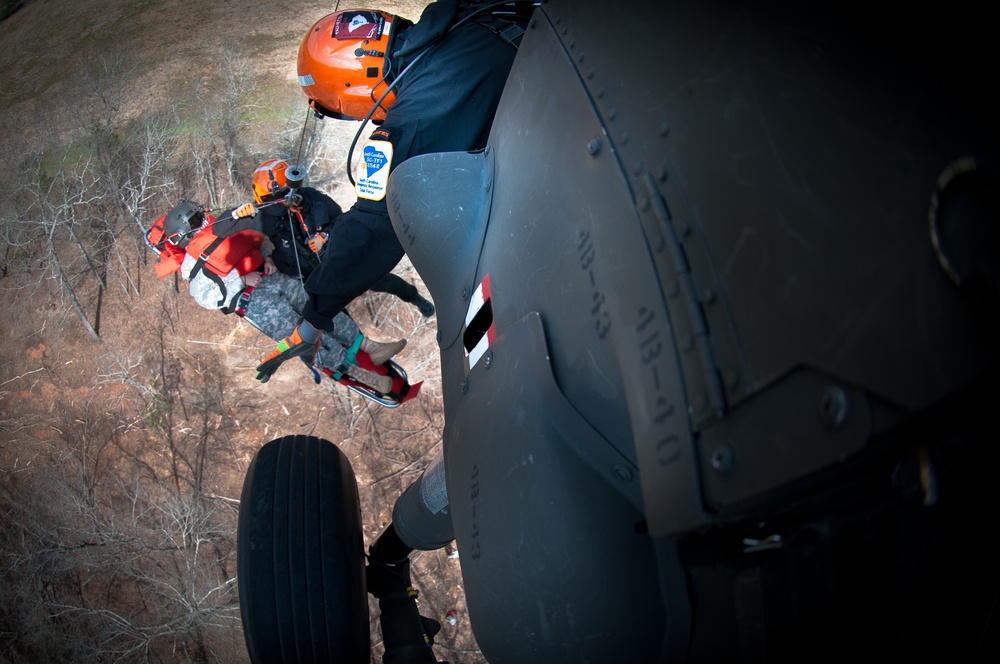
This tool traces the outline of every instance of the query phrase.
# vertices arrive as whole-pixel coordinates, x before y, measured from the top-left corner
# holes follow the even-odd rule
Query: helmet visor
[[[204,219],[201,206],[191,201],[182,201],[166,214],[163,224],[164,242],[183,248],[186,246],[190,237],[200,228]]]
[[[271,183],[274,185],[270,193],[257,196],[259,205],[261,203],[266,203],[281,200],[288,194],[289,190],[287,187],[283,187],[277,186],[277,183]]]

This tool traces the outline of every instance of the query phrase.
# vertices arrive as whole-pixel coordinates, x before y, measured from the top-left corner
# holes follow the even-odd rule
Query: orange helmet
[[[297,65],[299,82],[309,100],[309,104],[315,111],[329,117],[340,119],[363,120],[387,88],[384,78],[388,72],[386,55],[398,31],[413,24],[409,20],[380,11],[368,10],[347,10],[329,14],[314,24],[304,37],[299,49]],[[369,119],[377,125],[385,119],[385,112],[395,99],[391,91]]]
[[[263,162],[256,168],[252,178],[254,201],[259,204],[278,199],[288,193],[289,189],[286,171],[290,165],[284,160],[275,158]]]

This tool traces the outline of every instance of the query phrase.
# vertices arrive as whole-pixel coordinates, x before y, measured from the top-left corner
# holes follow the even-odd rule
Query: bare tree
[[[218,476],[218,435],[230,425],[224,416],[224,389],[206,363],[186,408],[177,408],[184,400],[175,390],[168,401],[159,438],[140,434],[123,415],[86,404],[54,425],[44,458],[16,477],[8,475],[0,485],[0,510],[5,516],[0,559],[5,582],[0,607],[32,607],[27,611],[0,615],[0,629],[13,637],[15,651],[60,661],[158,661],[180,652],[190,662],[229,662],[245,657],[239,633],[239,611],[235,585],[235,512],[231,503],[206,490],[208,478]],[[139,376],[155,382],[156,376]]]
[[[244,140],[255,119],[252,114],[260,105],[257,96],[259,92],[253,62],[248,58],[227,47],[224,51],[221,69],[223,83],[222,90],[222,108],[225,109],[220,122],[219,131],[223,148],[222,157],[229,186],[234,192],[246,191],[247,185],[239,166],[246,154]]]
[[[173,195],[176,183],[171,167],[170,158],[177,148],[171,127],[176,123],[176,117],[165,112],[149,114],[135,125],[134,145],[130,155],[130,167],[127,175],[120,184],[120,195],[124,208],[125,219],[134,223],[123,223],[116,234],[112,251],[123,279],[127,286],[126,291],[136,295],[140,293],[140,284],[149,254],[144,249],[141,238],[161,208],[166,208]],[[138,257],[135,277],[129,267],[131,257]]]
[[[55,278],[60,287],[60,292],[71,304],[72,309],[94,340],[100,340],[95,325],[91,322],[80,294],[80,288],[88,274],[102,283],[101,276],[80,234],[82,227],[77,214],[93,202],[86,184],[91,161],[85,157],[74,162],[69,151],[46,151],[44,143],[30,157],[22,171],[13,205],[17,215],[13,222],[21,227],[17,233],[12,234],[23,247],[44,248],[44,273]]]
[[[87,147],[95,162],[90,187],[95,197],[90,211],[93,233],[92,239],[103,274],[111,262],[120,268],[115,274],[122,282],[127,294],[138,295],[141,270],[134,275],[128,264],[128,256],[146,257],[140,249],[139,237],[132,229],[148,226],[152,212],[150,206],[154,200],[165,201],[174,184],[169,171],[170,156],[175,150],[171,124],[176,124],[176,117],[164,109],[150,109],[137,114],[137,73],[145,63],[134,51],[120,48],[109,52],[87,52],[81,59],[81,70],[92,102],[81,104]]]
[[[188,150],[200,189],[206,192],[210,207],[218,208],[234,201],[241,200],[246,196],[248,178],[246,161],[249,154],[244,144],[255,120],[254,114],[260,105],[258,100],[259,88],[252,61],[234,50],[226,48],[220,63],[218,79],[197,81],[191,98],[200,117],[199,126],[188,134]]]

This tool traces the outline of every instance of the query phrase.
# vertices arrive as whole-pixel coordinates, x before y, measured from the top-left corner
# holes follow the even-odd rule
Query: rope
[[[307,112],[303,124],[295,160],[294,165],[301,166],[302,162],[302,149],[306,128],[308,125],[309,117],[311,113],[307,107]]]
[[[288,217],[289,223],[289,228],[292,240],[292,247],[295,258],[299,281],[303,284],[305,280],[302,273],[297,242],[292,218],[293,214],[298,217],[304,231],[306,230],[304,221],[300,213],[297,209],[289,208],[289,213]]]

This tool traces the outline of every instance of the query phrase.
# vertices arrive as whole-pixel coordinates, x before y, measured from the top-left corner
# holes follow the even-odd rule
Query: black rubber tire
[[[336,445],[320,438],[298,435],[272,440],[260,449],[249,466],[242,490],[237,537],[237,570],[243,629],[250,658],[255,664],[303,662],[369,663],[370,659],[369,617],[364,569],[364,545],[357,485],[351,464]]]

